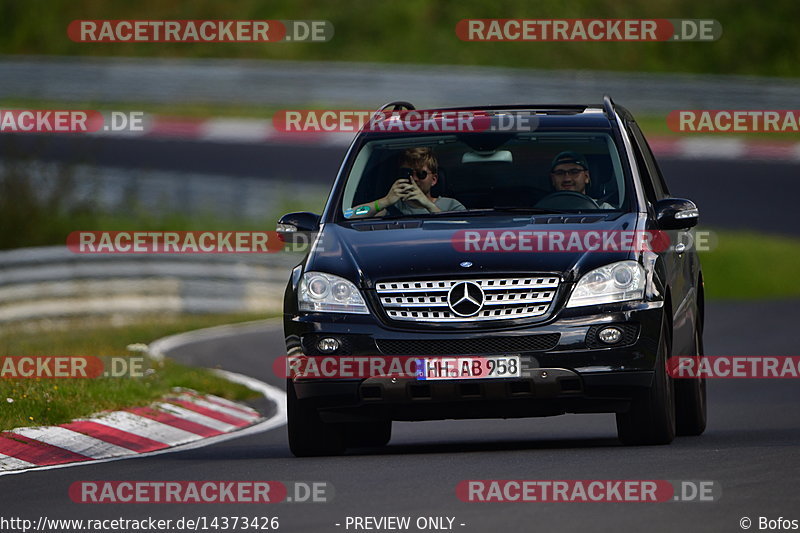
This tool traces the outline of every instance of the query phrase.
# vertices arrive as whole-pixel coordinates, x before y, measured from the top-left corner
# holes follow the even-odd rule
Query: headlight
[[[585,274],[578,282],[568,302],[567,307],[576,307],[588,305],[610,303],[641,299],[644,295],[645,281],[645,272],[643,267],[634,261],[628,260],[607,265],[593,270]]]
[[[300,280],[298,295],[298,302],[300,311],[321,312],[334,312],[364,314],[368,314],[369,312],[358,290],[353,283],[343,278],[329,274],[317,272],[306,272]]]

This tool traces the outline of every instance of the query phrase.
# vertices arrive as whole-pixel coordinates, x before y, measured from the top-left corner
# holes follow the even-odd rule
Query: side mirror
[[[686,199],[672,198],[669,198],[658,201],[655,206],[656,220],[659,228],[664,230],[677,229],[685,229],[696,226],[699,220],[699,211],[696,205],[691,201]]]
[[[297,212],[284,215],[278,221],[276,230],[286,243],[294,243],[298,239],[294,238],[299,234],[303,235],[303,238],[307,238],[309,233],[316,233],[319,229],[320,215],[308,212]]]

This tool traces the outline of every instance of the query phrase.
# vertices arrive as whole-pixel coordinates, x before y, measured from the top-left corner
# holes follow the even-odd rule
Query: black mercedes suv
[[[293,269],[284,298],[284,326],[288,358],[307,361],[337,358],[414,358],[415,375],[291,375],[287,380],[289,444],[295,456],[339,454],[349,447],[386,445],[391,437],[392,421],[548,416],[569,413],[616,413],[619,440],[630,445],[669,444],[676,435],[700,435],[706,426],[706,391],[703,379],[674,379],[667,368],[669,356],[702,355],[703,277],[691,236],[699,215],[692,201],[672,197],[650,148],[631,114],[606,96],[601,105],[513,105],[419,111],[406,101],[387,104],[357,134],[346,155],[322,214],[294,213],[282,216],[277,229],[287,242],[302,234],[313,237],[307,256]]]

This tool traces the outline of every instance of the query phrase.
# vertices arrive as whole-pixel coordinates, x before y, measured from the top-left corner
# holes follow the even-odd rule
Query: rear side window
[[[660,200],[669,196],[669,192],[659,167],[650,147],[640,129],[635,122],[630,122],[629,127],[638,150],[641,155],[643,163],[649,174],[656,200]]]

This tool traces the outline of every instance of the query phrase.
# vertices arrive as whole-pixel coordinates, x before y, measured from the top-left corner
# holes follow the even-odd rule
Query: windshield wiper
[[[478,216],[490,213],[494,210],[490,209],[468,209],[466,210],[449,211],[431,212],[427,213],[418,215],[408,215],[410,216],[429,217],[452,216],[458,217],[463,216]]]
[[[490,215],[499,212],[526,213],[527,214],[558,214],[562,215],[577,214],[581,214],[580,211],[567,211],[541,208],[518,206],[501,206],[501,207],[473,209],[454,211],[446,211],[415,214],[391,215],[387,215],[383,217],[368,217],[361,219],[350,219],[353,220],[362,220],[376,222],[383,220],[395,220],[419,218],[422,219],[440,217],[461,217]]]
[[[492,208],[492,211],[499,211],[514,212],[538,214],[574,214],[576,211],[567,211],[551,209],[526,206],[499,206]]]
[[[433,212],[414,214],[388,215],[381,217],[368,217],[361,219],[349,219],[352,220],[368,220],[374,222],[378,222],[382,220],[397,220],[420,219],[436,217],[455,216],[453,217],[470,216],[476,216],[488,214],[495,210],[491,209],[468,209],[470,210],[447,211]]]

